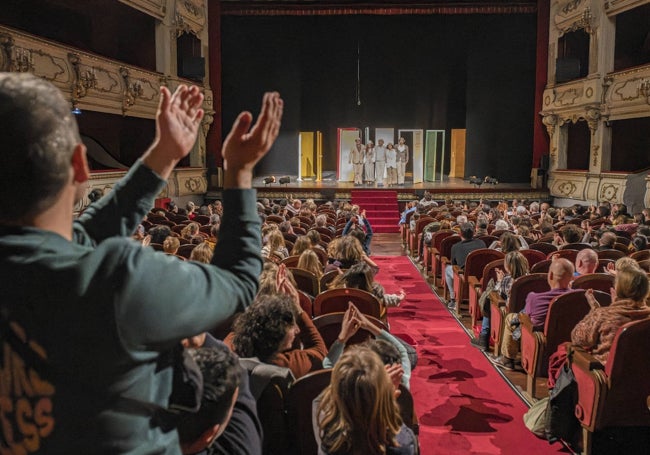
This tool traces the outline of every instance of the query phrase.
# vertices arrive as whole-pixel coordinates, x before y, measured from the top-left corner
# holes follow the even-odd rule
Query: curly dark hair
[[[233,348],[240,357],[258,357],[260,361],[267,362],[277,353],[286,334],[288,329],[296,323],[293,303],[290,296],[283,294],[274,294],[270,295],[259,295],[247,310],[237,318],[233,325],[234,336],[233,341]]]

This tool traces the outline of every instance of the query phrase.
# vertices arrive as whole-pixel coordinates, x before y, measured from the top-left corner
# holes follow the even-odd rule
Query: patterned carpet
[[[480,352],[469,345],[468,336],[433,292],[406,256],[372,256],[381,268],[377,278],[389,293],[397,293],[402,288],[408,296],[400,307],[389,309],[390,331],[417,347],[419,359],[411,379],[411,388],[420,422],[420,441],[422,455],[443,454],[536,454],[571,453],[559,444],[549,445],[546,441],[537,438],[524,427],[522,416],[528,408]]]

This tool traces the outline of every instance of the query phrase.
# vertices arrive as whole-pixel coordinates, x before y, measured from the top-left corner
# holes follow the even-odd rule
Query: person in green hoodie
[[[0,341],[2,345],[0,401],[3,411],[1,444],[14,453],[133,453],[180,454],[177,431],[161,423],[158,411],[169,406],[173,367],[170,352],[184,338],[208,330],[249,305],[256,293],[261,265],[260,224],[251,183],[253,166],[269,149],[278,134],[284,104],[277,93],[266,93],[255,126],[250,112],[240,113],[223,145],[225,175],[223,200],[224,210],[220,238],[211,264],[184,262],[142,246],[129,238],[164,186],[174,167],[193,147],[203,115],[203,96],[198,87],[179,86],[173,93],[161,86],[154,142],[110,193],[91,205],[74,221],[73,208],[87,190],[90,174],[85,150],[68,102],[54,85],[30,74],[0,73],[0,199],[3,209],[0,215],[0,267],[4,293],[0,305]]]

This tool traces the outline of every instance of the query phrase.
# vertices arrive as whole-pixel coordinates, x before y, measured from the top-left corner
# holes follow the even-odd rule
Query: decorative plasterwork
[[[604,103],[611,120],[636,117],[650,116],[650,65],[649,65],[611,74],[605,77],[603,84],[606,89],[604,96]]]
[[[597,22],[590,8],[588,0],[566,0],[558,2],[554,17],[554,22],[560,36],[579,29],[584,29],[587,33],[592,34],[595,30]]]
[[[562,111],[569,111],[576,108],[601,102],[603,89],[601,82],[598,78],[589,78],[569,82],[547,87],[544,91],[543,96],[543,107],[544,111],[551,110],[559,112]]]
[[[620,13],[634,8],[642,5],[648,3],[648,0],[604,0],[604,10],[608,16],[612,16]]]
[[[558,116],[554,114],[546,114],[540,113],[542,116],[542,122],[545,126],[547,130],[549,137],[553,137],[554,131],[555,133],[555,128],[558,124]]]
[[[177,196],[181,196],[197,194],[205,194],[207,190],[207,178],[206,170],[203,168],[184,168],[175,170],[174,180],[176,180]]]
[[[154,119],[157,108],[160,86],[164,85],[173,90],[181,83],[193,84],[193,82],[127,65],[121,62],[84,52],[2,26],[0,26],[0,71],[29,72],[50,81],[60,89],[70,101],[72,106],[85,110]],[[210,90],[205,90],[204,110],[210,115],[214,112],[212,94]]]
[[[550,194],[555,197],[578,199],[584,199],[584,193],[587,180],[587,172],[575,172],[571,171],[567,172],[559,171],[551,171],[548,184],[549,184]]]
[[[177,31],[177,35],[181,35],[183,33],[194,33],[198,38],[206,23],[206,9],[204,0],[177,0],[176,3],[175,20]]]
[[[149,15],[161,20],[165,17],[166,11],[166,4],[167,0],[119,0],[120,2],[139,10]]]

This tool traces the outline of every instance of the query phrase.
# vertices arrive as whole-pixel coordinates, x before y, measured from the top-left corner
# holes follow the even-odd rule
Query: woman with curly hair
[[[320,334],[307,314],[301,309],[296,291],[284,274],[284,266],[280,266],[278,270],[279,280],[278,293],[274,294],[258,295],[252,305],[235,320],[232,331],[224,341],[241,357],[256,357],[261,361],[290,369],[296,379],[310,372],[322,368],[322,361],[327,353],[327,348]],[[302,348],[293,348],[296,338]]]
[[[395,390],[382,361],[376,353],[364,346],[351,346],[341,357],[332,370],[331,384],[325,390],[318,406],[317,433],[319,444],[319,454],[327,455],[352,454],[377,455],[392,454],[414,454],[416,445],[413,433],[402,422],[395,396]]]
[[[379,270],[378,265],[366,255],[363,250],[362,245],[358,239],[351,235],[347,235],[333,240],[328,246],[328,263],[325,268],[325,272],[332,270],[348,269],[353,265],[360,262],[365,262],[372,267],[375,273]]]

